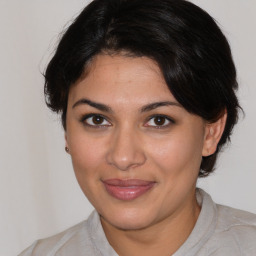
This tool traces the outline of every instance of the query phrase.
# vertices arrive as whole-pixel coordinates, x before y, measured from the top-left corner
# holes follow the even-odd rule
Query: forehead
[[[81,79],[71,87],[69,95],[69,101],[74,102],[83,97],[112,106],[126,103],[133,106],[146,104],[157,101],[170,101],[177,102],[167,86],[160,69],[154,61],[146,57],[129,57],[118,55],[111,56],[101,54],[103,55],[97,55],[92,61]]]

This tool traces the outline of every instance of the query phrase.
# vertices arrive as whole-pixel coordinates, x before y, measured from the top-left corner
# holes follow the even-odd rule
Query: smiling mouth
[[[107,179],[109,180],[104,180],[103,183],[105,187],[107,192],[113,197],[117,199],[126,201],[133,200],[141,196],[147,192],[152,189],[156,182],[142,180],[136,179],[120,180],[122,179]]]

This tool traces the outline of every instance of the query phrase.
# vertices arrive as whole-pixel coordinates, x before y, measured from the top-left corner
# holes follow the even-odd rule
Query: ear
[[[70,153],[69,150],[70,152],[67,138],[67,134],[66,131],[64,135],[65,139],[65,151],[68,153]]]
[[[224,113],[216,122],[211,123],[207,123],[205,127],[205,132],[204,143],[202,152],[202,156],[209,156],[215,153],[218,144],[220,140],[226,125],[227,114],[226,109]]]
[[[67,137],[67,133],[65,132],[64,136],[65,140],[65,146],[68,147]]]

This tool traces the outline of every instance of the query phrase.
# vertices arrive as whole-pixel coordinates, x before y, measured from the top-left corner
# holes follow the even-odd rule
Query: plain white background
[[[58,232],[86,218],[92,209],[80,190],[74,176],[70,159],[64,150],[64,136],[58,116],[51,113],[44,104],[43,91],[43,78],[42,73],[53,52],[60,33],[89,1],[79,0],[30,0],[18,1],[0,0],[0,135],[0,256],[13,256],[29,245],[36,239],[48,236]],[[195,0],[194,2],[209,12],[218,22],[230,41],[237,69],[240,87],[239,94],[240,101],[246,114],[240,121],[233,134],[232,142],[221,156],[218,162],[215,174],[204,180],[200,180],[198,185],[206,189],[216,202],[247,210],[256,213],[256,172],[255,168],[256,120],[256,79],[255,75],[256,59],[256,20],[255,16],[256,6],[255,0]]]

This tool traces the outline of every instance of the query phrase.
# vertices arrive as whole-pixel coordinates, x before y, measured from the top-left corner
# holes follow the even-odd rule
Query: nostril
[[[137,151],[129,152],[127,150],[123,150],[123,152],[121,155],[120,152],[114,151],[110,151],[107,155],[107,163],[111,165],[120,170],[124,171],[135,168],[144,164],[146,160],[145,154],[141,151],[135,150]]]
[[[130,169],[135,168],[145,163],[146,159],[143,148],[141,146],[140,139],[137,135],[135,131],[130,128],[132,127],[124,127],[121,129],[116,131],[113,135],[111,142],[112,142],[108,149],[107,156],[106,154],[107,159],[107,163],[111,165],[120,170],[125,171]]]

